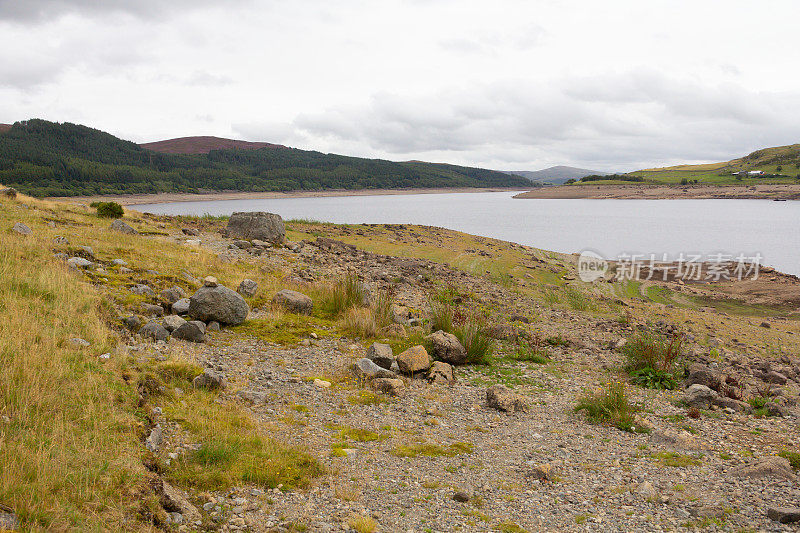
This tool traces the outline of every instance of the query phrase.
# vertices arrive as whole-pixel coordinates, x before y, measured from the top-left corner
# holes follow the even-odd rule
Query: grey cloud
[[[175,11],[210,6],[216,6],[220,3],[213,0],[55,0],[0,0],[0,20],[24,23],[37,22],[54,19],[66,14],[78,14],[88,16],[123,13],[146,19],[156,18],[169,11]]]

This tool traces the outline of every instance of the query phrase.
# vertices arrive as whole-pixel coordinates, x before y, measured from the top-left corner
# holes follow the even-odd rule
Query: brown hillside
[[[285,146],[263,142],[253,142],[221,138],[210,136],[193,136],[139,144],[143,148],[162,153],[181,154],[206,154],[212,150],[223,149],[256,149],[268,147],[277,148],[282,148]]]
[[[12,126],[9,124],[0,124],[0,133],[3,133],[11,129]]]

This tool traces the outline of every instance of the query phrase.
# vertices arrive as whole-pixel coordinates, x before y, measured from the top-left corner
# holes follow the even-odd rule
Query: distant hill
[[[565,166],[555,166],[536,171],[506,171],[507,173],[524,177],[535,182],[555,184],[562,184],[571,179],[578,179],[582,177],[590,175],[604,174],[606,173],[587,169]]]
[[[11,129],[12,125],[8,124],[0,124],[0,133],[6,132],[7,131]]]
[[[185,137],[139,144],[143,148],[162,153],[191,155],[206,154],[213,150],[234,149],[284,148],[285,146],[263,142],[253,142],[209,136],[197,136],[193,137]]]
[[[86,126],[33,119],[17,123],[0,134],[0,183],[35,196],[56,196],[172,192],[198,192],[204,190],[253,191],[276,191],[341,189],[485,187],[531,187],[525,178],[490,170],[439,163],[401,162],[353,157],[303,150],[264,143],[262,148],[243,141],[197,137],[156,143],[157,151],[146,149],[134,143]],[[173,153],[183,149],[192,153]]]
[[[793,181],[800,178],[800,144],[760,149],[740,158],[724,162],[693,165],[682,165],[667,167],[645,169],[629,173],[629,175],[643,178],[647,181],[670,183],[677,183],[683,180],[691,182],[696,180],[700,183],[717,183],[722,184],[740,182],[763,182],[767,180],[775,182]],[[737,175],[738,172],[760,171],[764,174],[758,176]]]

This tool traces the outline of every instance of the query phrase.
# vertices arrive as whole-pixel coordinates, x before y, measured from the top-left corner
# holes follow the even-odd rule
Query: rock
[[[784,524],[800,522],[800,508],[778,508],[772,507],[767,509],[767,516],[772,520]]]
[[[400,324],[391,324],[384,327],[379,331],[380,336],[384,337],[399,338],[403,338],[407,337],[407,333],[405,327]]]
[[[425,348],[421,344],[410,348],[398,355],[396,359],[398,364],[399,370],[403,373],[408,374],[412,374],[425,371],[431,366],[431,359]]]
[[[282,244],[285,238],[285,229],[283,221],[279,215],[265,212],[234,212],[230,218],[226,229],[228,237],[250,240],[255,239],[268,242],[272,244]]]
[[[162,442],[163,437],[163,433],[160,424],[158,424],[152,429],[145,442],[146,448],[151,452],[155,453],[159,448]]]
[[[246,240],[236,240],[232,243],[236,248],[241,249],[248,249],[252,247],[253,246],[251,242]]]
[[[13,188],[8,187],[10,188],[0,188],[0,196],[3,196],[10,199],[15,199],[17,195],[17,191]]]
[[[692,384],[684,393],[684,400],[687,406],[702,409],[707,409],[712,405],[716,404],[719,399],[719,395],[707,386],[699,384]]]
[[[467,354],[465,349],[458,339],[455,335],[439,330],[425,338],[432,343],[432,358],[452,364],[457,365],[466,363]]]
[[[151,339],[157,341],[163,340],[166,341],[169,337],[169,333],[158,321],[151,320],[140,329],[139,333],[142,337]]]
[[[68,267],[76,269],[83,268],[90,268],[93,264],[92,262],[86,259],[79,257],[72,257],[67,260]]]
[[[373,389],[378,392],[394,396],[400,396],[403,392],[405,387],[402,379],[396,378],[376,378],[371,382]]]
[[[765,321],[760,324],[760,327],[768,329],[771,328],[771,324],[768,322]]]
[[[745,465],[734,468],[730,471],[730,474],[737,477],[754,478],[778,478],[790,480],[794,480],[796,477],[788,460],[782,457],[773,456],[763,458]]]
[[[392,316],[392,320],[396,323],[401,324],[405,324],[410,317],[409,311],[407,307],[400,305],[394,304],[391,308]]]
[[[165,304],[165,307],[169,309],[173,304],[186,296],[184,290],[178,286],[174,286],[163,290],[159,293],[160,300]]]
[[[514,393],[503,385],[493,385],[486,390],[486,400],[487,406],[506,412],[526,412],[528,408],[527,402],[521,395]]]
[[[138,233],[137,231],[126,223],[119,219],[115,219],[110,225],[110,229],[116,231],[126,234],[133,235]]]
[[[26,225],[22,223],[15,223],[12,228],[12,231],[20,235],[26,236],[31,234],[32,232],[31,228]]]
[[[332,385],[332,383],[328,381],[319,379],[320,378],[314,378],[313,383],[316,387],[321,388],[330,388]]]
[[[194,318],[206,322],[214,320],[222,324],[237,325],[242,323],[246,319],[250,309],[242,296],[227,287],[221,286],[212,287],[204,286],[197,290],[190,300],[188,314]]]
[[[535,464],[530,471],[529,476],[540,481],[555,481],[559,470],[560,470],[561,464],[557,462],[553,462],[549,463],[545,463]]]
[[[160,491],[160,502],[163,508],[167,511],[173,513],[173,522],[175,522],[174,517],[175,512],[182,515],[181,521],[186,520],[189,524],[193,524],[203,518],[197,508],[184,497],[181,491],[173,487],[166,482],[162,482],[162,486]]]
[[[242,399],[255,405],[262,404],[266,403],[268,399],[268,394],[264,392],[249,390],[241,390],[236,393]]]
[[[203,280],[203,286],[205,287],[209,287],[213,288],[218,286],[218,281],[216,277],[212,276],[206,276]]]
[[[464,503],[468,502],[470,500],[470,496],[467,492],[461,491],[457,491],[453,494],[452,499],[457,502]]]
[[[390,344],[374,343],[367,349],[366,357],[379,366],[386,369],[390,369],[395,360]]]
[[[287,289],[283,289],[276,294],[272,299],[272,303],[288,310],[291,312],[299,314],[310,314],[313,308],[313,302],[311,298],[299,292]]]
[[[719,391],[722,383],[720,374],[702,365],[694,364],[689,368],[689,374],[685,382],[687,387],[696,384],[703,385],[715,391]]]
[[[94,255],[93,250],[90,246],[80,246],[81,250],[87,255],[91,258],[94,259]]]
[[[764,378],[764,382],[781,385],[786,384],[788,378],[784,375],[777,371],[773,370],[768,372]]]
[[[126,317],[122,319],[123,324],[128,328],[132,330],[137,330],[142,326],[141,319],[137,316],[133,315],[133,316]]]
[[[163,307],[159,305],[146,303],[142,303],[140,306],[143,314],[150,316],[161,316],[165,313]]]
[[[215,321],[211,321],[207,324],[206,328],[206,332],[217,332],[221,330],[219,322]]]
[[[205,342],[205,323],[198,321],[188,321],[190,322],[185,322],[173,332],[172,336],[177,339],[189,341],[190,342],[201,343]]]
[[[121,259],[113,259],[112,262],[113,265],[120,266],[128,266],[128,264],[125,260]]]
[[[162,319],[162,324],[167,331],[172,332],[176,330],[187,322],[184,319],[177,315],[168,315]]]
[[[394,373],[375,364],[374,362],[367,358],[363,358],[351,364],[351,372],[358,378],[366,379],[383,378],[394,378],[398,377]]]
[[[648,481],[644,481],[639,485],[636,492],[646,500],[651,502],[655,501],[659,499],[659,494],[653,485],[653,484]]]
[[[687,449],[696,449],[701,447],[698,439],[686,431],[680,431],[672,429],[659,429],[651,432],[651,441],[656,444],[661,444],[676,448]]]
[[[16,531],[19,526],[18,519],[14,513],[8,512],[0,511],[0,531]],[[1,189],[0,193],[2,193]]]
[[[173,313],[180,315],[188,313],[190,305],[190,300],[187,298],[181,298],[172,304],[171,308]]]
[[[254,281],[249,279],[245,279],[238,285],[237,292],[246,297],[251,297],[255,296],[258,288],[258,284]]]
[[[198,229],[192,228],[182,228],[181,230],[184,235],[191,236],[199,236],[200,233]]]
[[[227,385],[222,375],[213,370],[207,369],[202,374],[194,378],[192,383],[195,388],[202,388],[210,390],[225,389]]]
[[[434,361],[428,372],[428,380],[432,383],[436,384],[449,385],[454,382],[453,371],[452,367],[450,364],[439,361]]]
[[[81,338],[70,338],[68,341],[72,347],[79,348],[85,348],[90,346],[91,344],[87,341]]]
[[[150,286],[142,284],[138,284],[129,288],[130,292],[137,295],[152,297],[155,297],[155,292]]]

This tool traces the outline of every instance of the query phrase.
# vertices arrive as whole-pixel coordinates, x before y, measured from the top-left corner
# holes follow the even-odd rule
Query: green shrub
[[[323,308],[329,316],[337,316],[351,308],[364,306],[365,302],[365,292],[363,287],[356,274],[352,272],[348,272],[344,277],[336,281],[322,303]]]
[[[458,339],[466,350],[467,356],[467,362],[471,364],[485,364],[494,351],[494,340],[488,336],[486,331],[482,323],[475,319],[469,319],[461,326],[457,327],[453,333]]]
[[[452,302],[436,298],[430,298],[429,303],[431,311],[431,318],[430,327],[432,332],[440,330],[450,333],[454,331],[454,324],[455,306]]]
[[[120,218],[124,215],[124,211],[121,205],[115,202],[96,202],[96,208],[98,216],[105,218]]]
[[[599,391],[589,393],[580,399],[575,408],[575,412],[585,411],[589,422],[596,424],[608,423],[624,431],[633,432],[646,432],[646,428],[637,428],[634,424],[634,416],[637,409],[629,401],[625,384],[621,382],[612,382],[607,384]]]
[[[673,390],[678,386],[678,363],[683,359],[682,348],[682,336],[674,335],[669,337],[647,333],[640,333],[628,339],[621,351],[625,358],[624,370],[630,375],[632,383],[648,388]]]
[[[794,452],[787,450],[783,450],[777,455],[784,458],[789,461],[793,469],[797,470],[800,469],[800,453]]]

